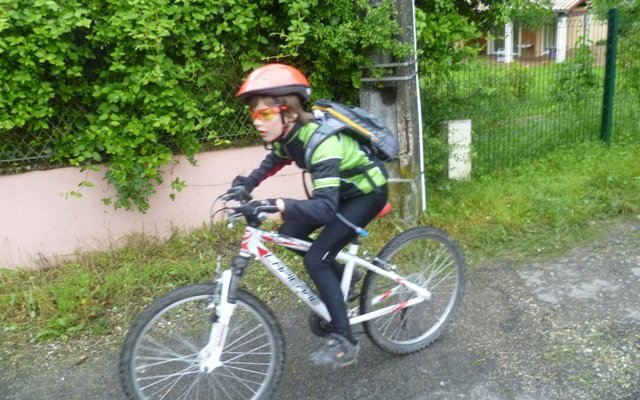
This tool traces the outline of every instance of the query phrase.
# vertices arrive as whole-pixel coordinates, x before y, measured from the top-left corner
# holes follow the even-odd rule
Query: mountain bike
[[[246,223],[238,254],[232,260],[229,268],[221,272],[219,266],[215,282],[206,284],[194,284],[176,289],[156,300],[142,312],[129,329],[121,351],[119,365],[121,381],[125,394],[132,399],[267,399],[273,394],[283,370],[284,362],[284,335],[274,314],[261,300],[239,285],[251,259],[257,260],[312,310],[308,325],[314,334],[324,336],[330,333],[330,317],[326,307],[317,293],[268,248],[278,246],[304,253],[312,243],[260,228],[267,213],[242,213],[243,207],[252,198],[246,191],[233,188],[219,198],[224,206],[218,211],[224,213],[230,227],[243,219]],[[341,283],[351,325],[362,324],[365,333],[376,346],[390,353],[400,355],[413,353],[423,349],[439,337],[454,318],[462,300],[464,283],[464,258],[459,246],[444,232],[434,227],[417,227],[404,231],[393,238],[373,257],[358,254],[364,229],[352,226],[360,235],[338,254],[336,259],[345,266]],[[366,270],[358,298],[349,304],[351,279],[355,268]],[[238,202],[239,206],[231,207],[227,205],[229,201]]]

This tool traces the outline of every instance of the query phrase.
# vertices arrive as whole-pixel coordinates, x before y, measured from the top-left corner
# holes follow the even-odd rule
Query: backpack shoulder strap
[[[342,122],[334,118],[326,117],[321,123],[314,133],[311,136],[306,146],[304,159],[307,170],[310,170],[311,166],[311,158],[316,148],[329,137],[341,131],[346,128],[346,125]]]

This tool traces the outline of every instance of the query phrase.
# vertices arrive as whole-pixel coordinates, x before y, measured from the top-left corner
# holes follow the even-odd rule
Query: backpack
[[[358,140],[376,159],[383,161],[391,161],[398,158],[399,144],[397,137],[376,117],[364,109],[322,99],[317,101],[312,108],[319,125],[318,129],[312,134],[305,151],[305,163],[308,170],[311,165],[311,157],[318,145],[334,134],[341,132],[346,133]]]

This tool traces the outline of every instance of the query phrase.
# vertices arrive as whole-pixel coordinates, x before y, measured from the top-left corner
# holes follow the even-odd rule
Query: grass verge
[[[585,143],[561,149],[542,159],[530,162],[514,169],[486,176],[466,182],[446,183],[432,188],[428,211],[420,222],[442,227],[465,246],[467,254],[476,259],[491,257],[507,257],[517,259],[527,259],[539,256],[548,257],[556,254],[571,245],[589,238],[598,233],[599,222],[622,216],[637,216],[640,210],[640,144],[617,145],[608,148],[596,143]]]

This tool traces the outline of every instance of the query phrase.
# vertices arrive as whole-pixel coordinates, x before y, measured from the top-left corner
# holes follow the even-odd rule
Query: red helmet
[[[263,66],[251,72],[241,86],[236,96],[241,102],[247,102],[250,97],[254,95],[281,96],[292,94],[296,94],[301,97],[303,103],[309,100],[311,92],[310,84],[305,76],[296,68],[287,65],[275,63]]]

